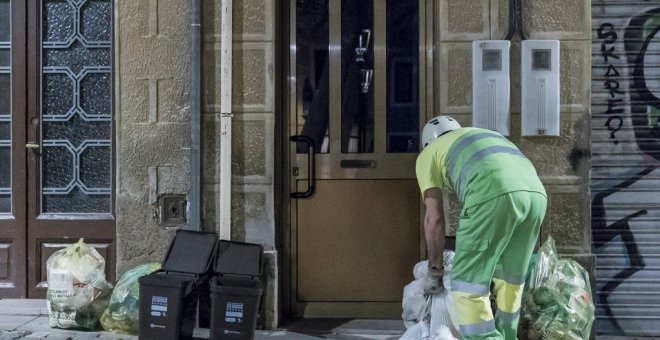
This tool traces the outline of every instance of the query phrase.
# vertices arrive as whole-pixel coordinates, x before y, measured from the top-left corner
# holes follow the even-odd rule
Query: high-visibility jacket
[[[535,168],[522,152],[512,143],[500,134],[494,131],[478,128],[461,128],[442,135],[423,149],[417,159],[416,166],[416,173],[422,194],[430,188],[448,189],[455,192],[459,200],[465,208],[481,203],[503,194],[516,191],[525,191],[538,192],[546,195],[545,190],[537,175]]]

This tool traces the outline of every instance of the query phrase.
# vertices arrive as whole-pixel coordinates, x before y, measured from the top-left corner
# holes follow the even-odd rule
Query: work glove
[[[444,269],[435,267],[429,267],[425,276],[423,284],[424,294],[433,295],[439,293],[443,287],[443,280],[442,280],[444,273]]]

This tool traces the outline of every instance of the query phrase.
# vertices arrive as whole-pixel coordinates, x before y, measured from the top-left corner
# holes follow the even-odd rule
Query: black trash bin
[[[139,279],[140,291],[140,317],[139,338],[162,340],[192,339],[197,313],[197,306],[200,295],[200,289],[209,279],[208,273],[217,247],[217,234],[181,230],[176,233],[162,264],[162,269]]]
[[[233,339],[248,340],[253,339],[255,330],[260,301],[263,289],[260,279],[263,266],[263,248],[256,244],[220,240],[213,269],[215,276],[211,281],[211,291],[212,301],[210,339]]]

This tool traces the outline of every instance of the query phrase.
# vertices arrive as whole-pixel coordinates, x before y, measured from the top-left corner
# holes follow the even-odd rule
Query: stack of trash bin
[[[176,233],[162,264],[162,269],[139,279],[140,289],[140,317],[139,338],[144,339],[192,339],[195,326],[210,327],[210,339],[253,339],[262,291],[261,277],[263,265],[263,248],[257,244],[219,240],[217,234],[181,230]]]

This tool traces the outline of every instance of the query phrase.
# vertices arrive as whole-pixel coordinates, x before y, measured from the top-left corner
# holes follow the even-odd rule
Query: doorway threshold
[[[402,320],[368,319],[348,319],[324,318],[322,319],[305,319],[295,320],[284,324],[279,327],[281,330],[292,333],[311,336],[324,339],[367,339],[382,340],[399,339],[405,331],[405,327]]]

